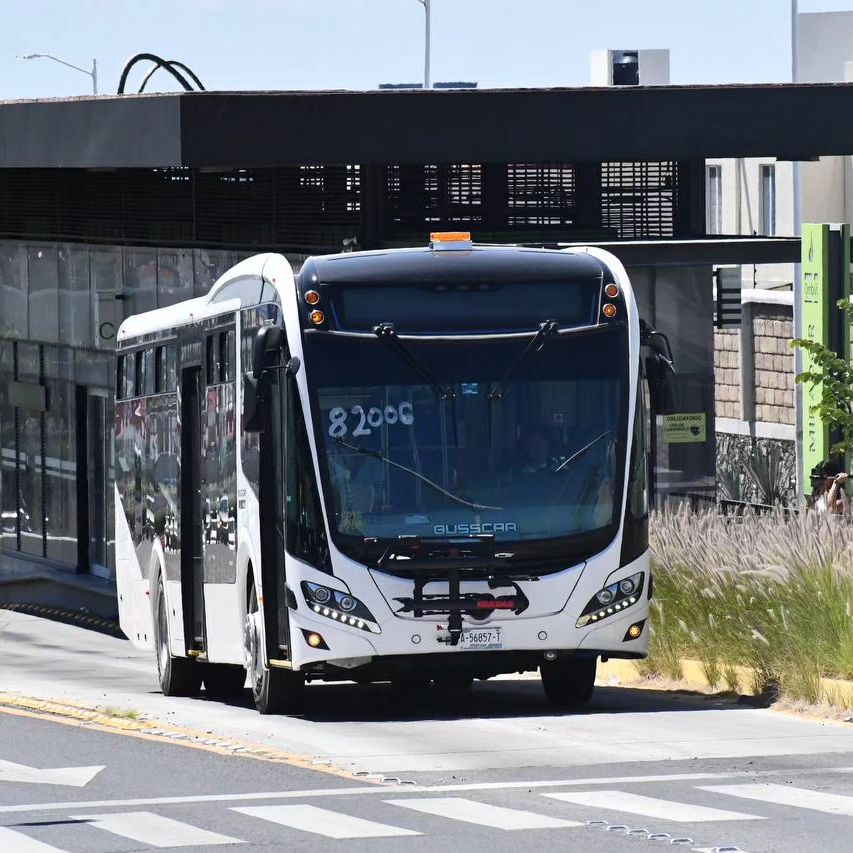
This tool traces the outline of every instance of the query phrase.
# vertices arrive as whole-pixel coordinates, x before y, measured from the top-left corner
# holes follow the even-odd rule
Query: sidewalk
[[[115,621],[117,617],[117,603],[115,581],[84,574],[76,574],[71,570],[52,565],[48,562],[24,560],[4,553],[0,558],[0,607],[11,605],[38,605],[71,613],[81,613]]]

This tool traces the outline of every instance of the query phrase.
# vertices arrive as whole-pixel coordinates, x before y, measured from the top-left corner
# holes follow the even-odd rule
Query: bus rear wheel
[[[189,658],[176,657],[171,654],[169,642],[167,606],[165,598],[162,576],[158,580],[156,604],[155,641],[159,682],[163,696],[194,696],[200,691],[202,675],[201,667]]]
[[[258,712],[264,715],[301,713],[305,687],[304,676],[291,670],[268,667],[264,659],[262,638],[263,634],[263,616],[260,610],[254,583],[250,591],[245,631],[245,644],[248,668],[254,702]]]
[[[224,664],[212,664],[208,663],[203,666],[203,678],[205,689],[210,696],[221,698],[226,698],[238,696],[242,693],[246,680],[246,671],[243,666]]]
[[[546,697],[550,703],[559,707],[575,707],[584,705],[590,701],[593,691],[597,665],[597,659],[593,657],[585,658],[559,657],[553,661],[544,661],[540,666],[540,675]]]

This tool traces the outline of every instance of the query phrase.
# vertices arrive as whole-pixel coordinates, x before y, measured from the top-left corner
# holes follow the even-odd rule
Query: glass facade
[[[113,419],[114,349],[116,330],[125,316],[203,295],[223,272],[249,254],[223,250],[142,248],[60,243],[0,241],[0,509],[0,546],[4,552],[43,560],[76,571],[114,576],[113,507]]]

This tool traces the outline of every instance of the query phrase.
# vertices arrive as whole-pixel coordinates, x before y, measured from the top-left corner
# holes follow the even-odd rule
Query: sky
[[[132,54],[145,51],[182,61],[195,71],[208,90],[374,88],[381,82],[417,82],[423,78],[424,8],[416,0],[91,0],[0,0],[0,99],[63,97],[92,93],[89,77],[48,60],[17,61],[16,54],[49,53],[88,69],[96,56],[101,94],[115,93],[123,65]],[[670,48],[672,83],[782,82],[790,79],[790,0],[452,0],[432,0],[432,68],[434,80],[476,80],[481,87],[574,86],[589,83],[589,54],[594,48]],[[853,0],[799,0],[800,13],[853,10]],[[146,90],[165,91],[176,88],[169,75],[159,71]],[[146,70],[137,65],[127,89],[135,93]]]

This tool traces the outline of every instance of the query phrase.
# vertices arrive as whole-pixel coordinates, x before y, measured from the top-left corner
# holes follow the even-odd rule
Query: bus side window
[[[217,384],[219,380],[219,372],[217,342],[217,337],[215,333],[206,335],[206,384],[209,386]]]
[[[218,339],[218,382],[222,383],[227,382],[234,381],[235,377],[235,352],[236,334],[234,330],[219,332]]]
[[[125,356],[120,354],[117,358],[116,367],[115,390],[115,394],[117,401],[125,398],[124,389]]]
[[[141,396],[148,396],[155,393],[155,363],[153,350],[145,350],[138,353],[141,357],[141,369],[139,378],[140,392]]]
[[[138,397],[142,395],[143,387],[143,366],[144,352],[141,350],[137,350],[133,355],[135,364],[134,375],[133,396]]]
[[[164,374],[165,364],[165,346],[157,346],[154,351],[154,393],[162,393],[165,389],[165,378]]]
[[[287,380],[286,472],[285,477],[286,496],[285,501],[285,547],[291,554],[323,571],[330,571],[329,554],[319,495],[305,421],[295,379],[292,375]]]
[[[164,370],[164,384],[163,391],[174,393],[177,389],[177,348],[175,344],[170,344],[164,347],[164,359],[165,363]]]
[[[124,382],[123,399],[133,398],[136,393],[136,379],[137,353],[129,353],[124,358]]]

